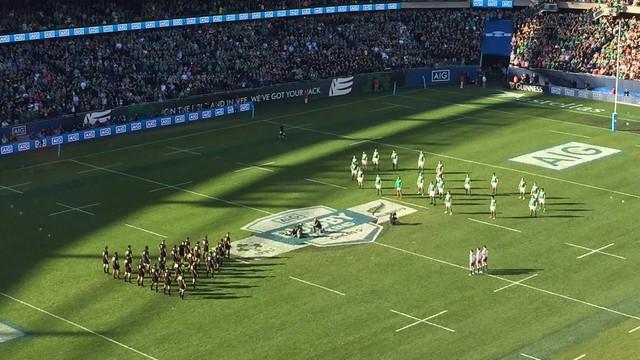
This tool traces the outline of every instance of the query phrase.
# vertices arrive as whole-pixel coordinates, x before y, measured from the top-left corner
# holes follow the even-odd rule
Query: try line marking
[[[164,190],[169,189],[173,187],[179,187],[185,185],[187,185],[193,183],[193,181],[189,181],[178,184],[177,184],[170,186],[165,186],[147,191],[150,193],[152,193]]]
[[[142,228],[129,224],[125,223],[124,225],[128,227],[142,231],[156,236],[164,238],[168,238],[168,236],[163,235],[146,229]]]
[[[630,330],[629,333],[632,333],[638,330],[640,330],[640,326],[639,326],[635,328]]]
[[[478,223],[482,224],[496,227],[507,230],[519,233],[520,233],[523,231],[496,224],[486,222],[471,218],[466,218],[469,220]]]
[[[534,360],[542,360],[538,358],[533,356],[522,353],[520,353],[521,356]]]
[[[8,186],[6,186],[0,185],[0,190],[5,190],[13,192],[19,194],[23,194],[23,192],[15,189],[14,188],[23,186],[31,184],[31,182],[26,182],[28,183],[24,183]]]
[[[552,130],[547,130],[550,132],[558,134],[573,136],[578,137],[590,139],[592,137],[583,135],[571,133],[558,131]]]
[[[95,214],[91,212],[84,210],[82,209],[84,209],[101,205],[103,203],[96,203],[79,207],[74,207],[58,202],[56,204],[63,207],[67,208],[67,210],[56,212],[49,214],[49,216],[54,216],[70,212],[75,211],[89,215],[94,216],[95,216]]]
[[[338,185],[325,182],[317,180],[307,178],[303,179],[310,182],[312,182],[329,186],[342,189],[347,189],[346,187]]]
[[[404,316],[411,319],[416,320],[416,321],[412,323],[401,328],[395,330],[395,332],[399,332],[418,324],[423,323],[437,327],[446,330],[450,332],[455,332],[455,330],[427,321],[448,312],[448,310],[445,310],[438,313],[430,316],[424,319],[420,319],[416,317],[407,314],[391,309],[390,311],[397,314]]]
[[[164,155],[166,156],[181,153],[187,153],[193,155],[202,155],[201,153],[193,151],[194,150],[202,149],[205,146],[200,146],[189,148],[182,148],[171,146],[167,146],[168,149],[173,150],[175,151],[167,153]]]
[[[501,291],[515,285],[521,284],[523,282],[527,280],[535,277],[539,275],[537,273],[530,276],[514,282],[510,284],[495,290],[494,289],[494,293]]]
[[[136,353],[149,359],[158,360],[158,359],[124,344],[120,342],[91,330],[79,324],[61,317],[45,310],[35,306],[11,296],[0,291],[0,295],[17,302],[23,305],[55,318],[92,334],[110,342],[120,346]]]
[[[352,143],[350,143],[349,146],[352,146],[367,142],[373,142],[371,141],[382,139],[382,137],[375,137],[377,138],[367,139],[362,140]]]
[[[222,202],[231,205],[244,208],[271,215],[273,215],[273,213],[269,211],[252,207],[239,203],[211,196],[187,189],[180,187],[171,185],[150,179],[135,175],[130,174],[115,170],[103,168],[87,163],[72,159],[67,160],[75,163],[85,166],[102,170],[106,172],[123,176],[149,183],[168,188],[184,192],[190,194],[205,198]]]
[[[544,175],[522,170],[481,162],[443,154],[424,151],[425,154],[434,156],[483,166],[517,173],[524,174],[570,184],[574,185],[616,194],[640,199],[640,195],[632,194],[587,184],[581,183],[575,181]],[[299,127],[286,124],[293,128],[297,128],[308,131],[335,137],[346,139],[354,139],[351,137],[331,132],[322,130]],[[419,150],[397,145],[390,144],[372,140],[368,140],[379,145],[400,149],[403,149],[408,151],[419,152]],[[275,122],[267,121],[268,122],[275,124]]]
[[[84,170],[77,173],[79,174],[85,174],[93,172],[98,171],[98,169],[87,169],[89,170]],[[104,166],[104,168],[111,168],[123,165],[123,163],[115,163],[117,164],[113,164]]]
[[[591,303],[565,295],[557,293],[523,283],[521,283],[496,275],[489,274],[484,274],[489,277],[510,283],[543,293],[561,298],[588,306],[632,319],[640,320],[640,317],[628,314],[602,306]],[[417,253],[406,250],[393,246],[377,242],[372,243],[401,252],[423,258],[453,267],[468,271],[468,268],[463,266]]]
[[[578,360],[582,359],[586,357],[586,354],[583,354],[573,359],[574,360]]]
[[[574,247],[590,251],[587,253],[576,257],[576,259],[580,259],[593,254],[595,253],[599,253],[601,254],[626,260],[626,258],[624,257],[613,254],[607,252],[601,251],[614,245],[616,243],[612,243],[597,249],[593,249],[578,245],[577,245],[570,243],[565,242],[565,244]]]
[[[290,279],[306,284],[323,289],[342,296],[345,296],[345,294],[343,293],[329,288],[316,284],[291,276],[289,276]]]

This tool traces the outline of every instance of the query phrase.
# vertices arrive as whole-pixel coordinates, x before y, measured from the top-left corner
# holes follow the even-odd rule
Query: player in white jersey
[[[357,180],[359,188],[362,189],[364,188],[364,173],[362,169],[363,168],[359,168],[357,172]]]
[[[475,254],[472,248],[469,253],[469,276],[473,275],[475,271],[475,267],[476,261]]]
[[[424,169],[425,161],[425,156],[423,152],[424,151],[420,151],[420,153],[418,159],[418,168],[421,173]]]
[[[364,152],[362,153],[361,162],[361,166],[362,170],[366,170],[367,169],[368,161],[368,157],[366,153]]]
[[[467,196],[471,196],[471,179],[468,173],[464,181],[464,185],[465,193]]]
[[[489,254],[488,249],[486,245],[483,245],[483,247],[481,251],[482,259],[482,272],[486,273],[488,269],[488,256]]]
[[[394,150],[393,150],[390,158],[392,163],[392,169],[394,170],[398,170],[398,155],[396,151]]]
[[[451,215],[453,214],[452,207],[452,197],[450,192],[448,190],[447,192],[444,200],[445,204],[445,209],[444,213],[447,214]]]
[[[442,162],[442,161],[439,160],[437,165],[436,166],[436,176],[437,178],[442,177],[442,176],[444,172],[444,166]]]
[[[372,157],[372,163],[377,171],[379,171],[379,162],[380,156],[378,151],[377,148],[375,148]]]
[[[492,175],[491,182],[490,180],[492,195],[497,195],[499,179],[494,172]]]
[[[526,182],[523,176],[520,181],[518,186],[519,194],[519,199],[523,200],[525,199],[526,189]]]
[[[419,172],[417,180],[417,194],[424,196],[424,180],[425,182],[424,176],[422,172]]]
[[[476,260],[476,273],[480,273],[481,272],[482,262],[482,258],[481,249],[478,247],[476,250],[475,254]]]

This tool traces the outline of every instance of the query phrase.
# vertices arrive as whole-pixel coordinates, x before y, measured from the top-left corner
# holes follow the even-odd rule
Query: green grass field
[[[427,90],[401,91],[398,96],[381,95],[355,96],[286,106],[258,105],[256,120],[242,116],[67,146],[58,161],[54,149],[0,159],[0,277],[0,322],[21,330],[26,336],[0,343],[0,359],[141,359],[145,358],[310,359],[579,359],[640,359],[640,325],[640,280],[637,275],[637,219],[639,212],[640,109],[620,107],[621,131],[613,134],[608,130],[611,104],[488,89],[441,87]],[[116,280],[102,273],[100,251],[106,245],[122,254],[129,243],[137,257],[148,244],[155,259],[161,237],[126,225],[132,225],[165,236],[170,247],[188,236],[198,240],[205,234],[216,240],[229,230],[236,241],[253,235],[240,228],[268,214],[318,205],[340,210],[377,200],[372,171],[367,172],[367,187],[360,191],[349,175],[350,157],[379,148],[387,200],[393,201],[392,182],[398,174],[406,180],[403,204],[419,211],[401,219],[404,225],[391,227],[386,223],[375,243],[323,248],[311,246],[266,259],[237,259],[226,263],[213,280],[202,277],[196,290],[188,289],[184,301]],[[516,162],[508,159],[572,141],[616,149],[621,152],[560,171]],[[441,200],[435,208],[424,198],[415,195],[417,151],[427,152],[427,182],[433,178],[436,161],[444,161],[447,186],[454,195],[454,216],[444,215]],[[547,211],[536,218],[529,218],[527,202],[518,199],[516,187],[522,175],[530,185],[536,180],[548,193]],[[486,244],[490,250],[490,275],[467,276],[468,249]],[[488,220],[489,180],[493,171],[501,178],[497,221]],[[564,108],[544,100],[604,109],[600,113]],[[467,172],[473,179],[474,194],[467,199],[461,186]],[[400,154],[400,169],[392,172],[388,154],[394,149]],[[288,141],[277,141],[277,126],[282,123],[288,128]],[[58,203],[73,207],[93,206],[50,216],[68,208]],[[243,170],[248,165],[267,165]]]

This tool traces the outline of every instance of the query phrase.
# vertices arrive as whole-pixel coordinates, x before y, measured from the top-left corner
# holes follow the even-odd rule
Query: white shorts
[[[424,188],[424,184],[418,183],[417,182],[417,186],[419,189],[423,189]]]
[[[471,187],[470,184],[465,184],[464,187],[466,190],[470,190]]]
[[[393,162],[392,163],[395,165],[397,165],[398,161],[399,160],[395,159],[391,161]]]
[[[435,197],[436,194],[435,191],[430,191],[429,194],[430,197]]]
[[[444,194],[444,188],[438,188],[438,194]]]
[[[524,194],[526,191],[526,187],[520,187],[519,190],[519,192]]]
[[[352,170],[351,173],[352,176],[356,176],[357,172],[358,171]]]
[[[539,204],[541,205],[545,205],[545,199],[539,199]]]
[[[452,206],[452,203],[450,202],[446,202],[445,205],[448,209],[449,208]]]
[[[490,206],[490,210],[491,212],[495,212],[496,211],[496,207],[494,206]]]
[[[368,161],[366,160],[362,160],[361,163],[362,165],[367,166]]]
[[[529,208],[531,211],[535,211],[537,208],[537,206],[535,205],[530,205]]]
[[[496,189],[498,185],[498,183],[492,183],[491,185],[493,189]]]
[[[372,163],[376,165],[379,163],[379,160],[374,158],[373,160],[372,158]]]
[[[401,187],[397,187],[396,190],[396,191],[400,191],[403,189]]]
[[[376,189],[380,190],[382,186],[380,185],[382,184],[376,184]]]
[[[418,167],[420,168],[424,168],[424,161],[418,161]]]
[[[358,183],[362,183],[364,179],[363,177],[360,177],[357,179]]]

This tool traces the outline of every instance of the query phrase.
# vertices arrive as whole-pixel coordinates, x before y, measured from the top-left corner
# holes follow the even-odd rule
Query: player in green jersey
[[[518,186],[519,194],[519,199],[523,200],[525,199],[526,189],[526,182],[523,176],[520,181]]]
[[[380,175],[378,174],[377,174],[375,182],[375,186],[377,191],[377,195],[380,196],[382,196],[382,179]]]
[[[497,209],[497,202],[495,198],[496,197],[492,195],[490,202],[490,216],[489,218],[494,220],[496,219]]]
[[[530,199],[529,204],[529,216],[533,216],[536,217],[537,215],[537,209],[538,201],[536,197],[534,196],[533,195]]]
[[[451,215],[453,214],[452,207],[452,197],[450,192],[448,191],[447,191],[444,202],[445,202],[445,209],[444,213],[447,214]]]
[[[377,148],[375,148],[372,157],[372,163],[377,171],[379,171],[379,162],[380,156],[378,151]]]
[[[363,168],[358,168],[357,173],[357,180],[359,188],[362,189],[364,188],[364,173],[362,169]]]
[[[351,179],[354,180],[357,174],[358,165],[358,161],[355,155],[353,155],[350,167],[351,173]]]
[[[444,172],[444,166],[442,162],[442,161],[439,160],[437,165],[436,166],[436,177],[438,178],[442,176]]]
[[[366,153],[364,152],[362,153],[361,162],[361,166],[362,170],[366,170],[367,169],[368,161],[368,157]]]
[[[546,212],[546,193],[544,189],[545,188],[541,188],[538,194],[538,197],[539,205],[543,212]]]
[[[428,186],[428,193],[430,200],[430,204],[435,206],[436,204],[436,190],[435,186],[433,182],[430,182]]]
[[[464,181],[464,184],[465,194],[469,196],[471,196],[471,179],[468,173]]]
[[[418,168],[420,172],[424,171],[425,159],[426,161],[423,151],[420,151],[418,158]]]
[[[396,181],[395,180],[396,197],[400,199],[402,198],[402,192],[403,182],[400,176],[399,175]]]
[[[445,182],[443,177],[441,176],[442,177],[438,177],[436,181],[436,185],[437,193],[438,197],[442,199],[445,193]]]
[[[424,180],[425,182],[424,176],[422,172],[419,172],[417,180],[417,194],[424,196]]]
[[[535,197],[537,198],[539,194],[539,187],[537,183],[535,182],[534,182],[531,189],[530,195],[531,197]]]
[[[398,168],[398,155],[395,150],[393,150],[390,158],[392,163],[392,166],[393,170],[397,170]]]
[[[499,180],[495,173],[492,174],[491,182],[490,180],[492,195],[497,195],[498,190],[498,186]]]

